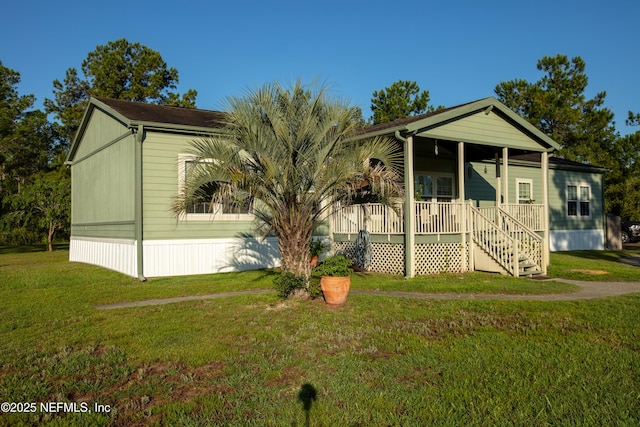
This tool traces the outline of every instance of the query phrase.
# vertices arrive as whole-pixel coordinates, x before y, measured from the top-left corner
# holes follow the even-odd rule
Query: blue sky
[[[181,2],[122,0],[104,2],[3,0],[0,30],[0,59],[5,66],[20,72],[22,79],[19,89],[22,94],[35,94],[38,108],[45,98],[52,98],[52,80],[63,79],[67,68],[79,68],[82,61],[95,47],[123,37],[159,51],[167,63],[179,71],[181,93],[192,87],[198,91],[198,108],[220,109],[225,98],[274,80],[286,84],[300,78],[307,82],[315,78],[332,83],[334,91],[361,107],[366,118],[371,115],[370,102],[372,93],[399,80],[413,80],[430,92],[432,104],[450,106],[494,95],[494,88],[500,82],[520,78],[533,82],[542,76],[536,68],[536,61],[546,55],[581,56],[586,62],[589,81],[587,96],[606,90],[606,106],[614,111],[618,129],[623,135],[638,130],[624,126],[627,111],[640,112],[640,54],[637,25],[640,12],[640,1],[542,0],[529,2],[492,0],[478,1],[348,1],[213,1],[185,0]]]

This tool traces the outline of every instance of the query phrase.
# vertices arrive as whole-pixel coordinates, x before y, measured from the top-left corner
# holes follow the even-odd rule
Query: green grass
[[[428,276],[418,276],[411,279],[405,279],[401,276],[375,273],[355,273],[352,277],[352,289],[359,289],[385,291],[420,292],[429,293],[462,293],[485,294],[535,294],[562,293],[576,291],[578,287],[564,283],[552,281],[535,281],[496,274],[469,272],[471,273],[457,274],[444,273]]]
[[[597,300],[566,302],[526,302],[463,300],[424,300],[352,294],[344,307],[332,308],[319,301],[279,301],[274,293],[113,310],[95,310],[96,304],[269,287],[275,273],[266,271],[156,279],[143,283],[100,268],[67,262],[65,251],[50,253],[0,253],[0,401],[19,402],[60,401],[110,405],[111,413],[59,413],[1,414],[0,425],[305,425],[307,415],[311,425],[367,426],[372,425],[639,425],[640,416],[640,294]],[[513,292],[515,285],[531,286],[530,293],[568,290],[538,282],[477,273],[460,275],[438,275],[409,281],[382,275],[355,275],[353,288],[435,292]],[[626,276],[615,261],[602,259],[603,267],[614,277]],[[579,266],[574,254],[554,255],[552,261]],[[582,268],[593,269],[593,259],[585,259]]]
[[[551,254],[551,265],[548,270],[548,274],[553,277],[558,277],[577,280],[596,281],[640,281],[640,268],[619,262],[621,258],[634,256],[636,257],[640,256],[640,247],[634,247],[634,248],[621,251],[579,251],[559,252]]]

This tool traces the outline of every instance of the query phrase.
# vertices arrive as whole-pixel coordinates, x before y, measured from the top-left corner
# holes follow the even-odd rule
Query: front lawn
[[[558,252],[551,254],[551,264],[548,270],[549,276],[576,280],[597,281],[640,281],[640,267],[626,264],[619,261],[621,258],[640,257],[640,247],[629,247],[628,249],[620,251],[580,251]]]
[[[640,424],[640,294],[598,300],[563,302],[530,302],[462,300],[427,300],[351,294],[343,307],[331,308],[318,301],[279,301],[275,292],[137,308],[96,310],[94,305],[141,299],[203,294],[233,290],[270,288],[274,272],[266,271],[156,279],[144,283],[101,268],[66,262],[67,252],[0,254],[0,401],[36,404],[36,412],[0,415],[0,425],[31,424],[58,425],[302,425],[410,425],[634,425]],[[510,293],[515,281],[531,287],[530,292],[550,291],[546,283],[477,273],[435,276],[407,281],[382,275],[355,275],[353,288],[435,292],[488,292]],[[54,413],[44,402],[76,403],[77,414],[70,405]],[[604,268],[622,274],[604,260]]]

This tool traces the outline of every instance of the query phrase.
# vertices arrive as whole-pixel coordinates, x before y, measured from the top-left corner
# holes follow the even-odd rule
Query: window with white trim
[[[567,216],[571,218],[581,218],[590,217],[590,186],[587,184],[567,184]]]
[[[517,179],[516,182],[518,204],[530,204],[534,202],[533,197],[533,180],[529,179]]]
[[[253,209],[253,198],[249,198],[240,202],[227,197],[220,200],[214,200],[214,193],[218,190],[220,185],[225,185],[221,182],[210,182],[200,186],[201,194],[198,200],[187,208],[186,213],[186,219],[211,219],[215,217],[221,217],[224,219],[242,219],[246,216],[252,217]],[[190,171],[200,163],[212,162],[214,160],[197,160],[193,155],[179,154],[178,174],[179,178],[178,189],[180,193],[184,190],[184,186]]]
[[[452,174],[432,174],[418,173],[415,175],[414,190],[417,198],[419,198],[423,201],[451,202],[455,196],[454,189],[454,178]]]

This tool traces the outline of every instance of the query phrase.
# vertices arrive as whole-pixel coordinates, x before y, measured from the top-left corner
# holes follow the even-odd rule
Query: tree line
[[[140,44],[121,39],[97,47],[84,59],[79,70],[73,66],[67,70],[64,79],[53,81],[53,97],[44,100],[44,110],[34,109],[35,95],[21,95],[18,90],[20,74],[0,63],[0,245],[28,244],[46,241],[50,251],[54,239],[66,240],[70,232],[70,174],[64,162],[90,96],[96,96],[189,108],[196,107],[197,90],[189,89],[183,95],[176,92],[179,76],[176,69],[167,65],[158,52]],[[588,163],[609,169],[605,179],[605,207],[608,212],[633,220],[640,220],[640,131],[624,136],[616,131],[613,112],[605,105],[606,92],[600,92],[588,99],[585,94],[588,83],[585,62],[579,57],[570,58],[565,55],[544,56],[536,64],[542,76],[534,82],[518,79],[499,83],[494,89],[497,99],[562,145],[558,155],[570,160]],[[436,111],[445,107],[431,105],[429,91],[422,90],[415,81],[399,80],[387,87],[373,92],[371,100],[372,115],[367,121],[361,116],[350,118],[361,125],[382,123],[409,116]],[[629,126],[640,126],[640,114],[629,111],[625,124]]]
[[[169,67],[158,52],[140,44],[121,39],[96,47],[81,64],[80,72],[74,66],[68,69],[62,81],[56,79],[53,83],[53,98],[44,100],[44,111],[34,109],[35,95],[20,95],[17,88],[20,81],[20,73],[5,66],[0,62],[0,244],[9,245],[29,244],[46,241],[49,251],[55,239],[67,240],[70,232],[70,173],[64,163],[90,97],[95,96],[166,105],[194,108],[198,91],[191,89],[181,95],[175,91],[179,82],[178,69]]]

